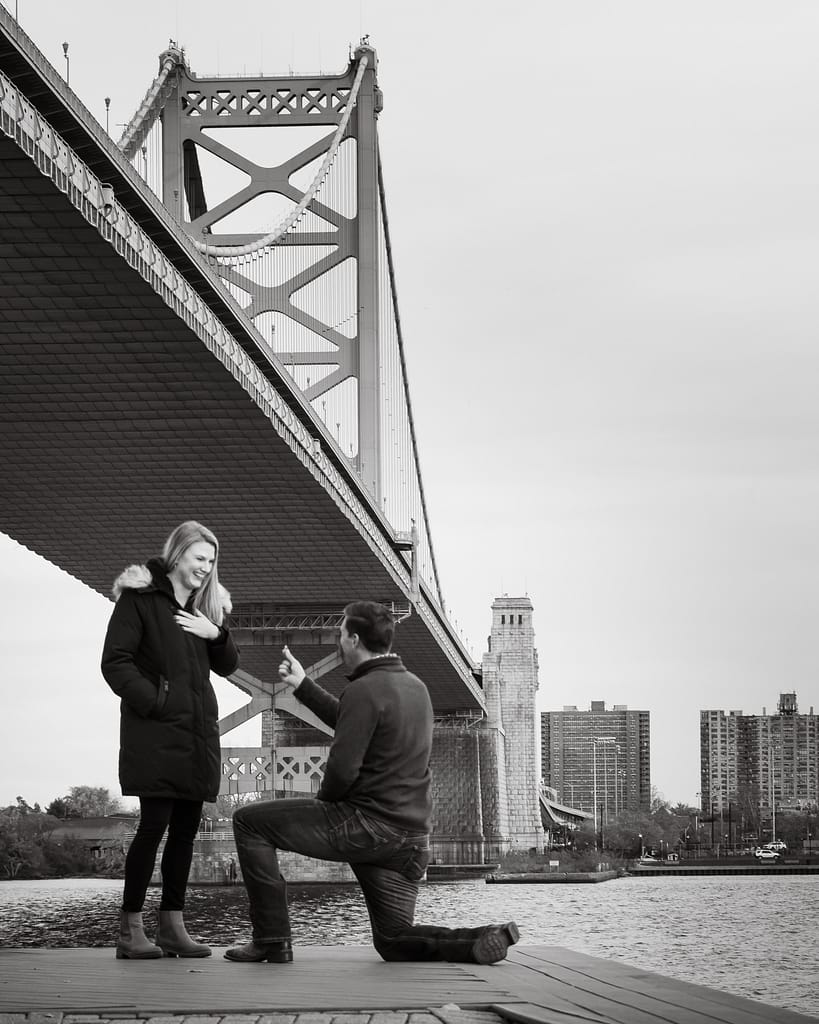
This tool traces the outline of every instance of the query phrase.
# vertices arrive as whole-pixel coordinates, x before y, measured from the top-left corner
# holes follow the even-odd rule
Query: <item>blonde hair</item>
[[[222,624],[224,610],[221,595],[221,588],[218,581],[218,564],[219,544],[215,535],[202,524],[192,520],[184,522],[175,528],[167,538],[161,556],[166,572],[170,572],[188,548],[195,543],[203,541],[213,546],[215,554],[212,569],[202,585],[194,594],[193,606],[218,626]]]

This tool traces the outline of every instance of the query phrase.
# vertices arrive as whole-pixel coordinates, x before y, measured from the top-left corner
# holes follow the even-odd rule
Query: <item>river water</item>
[[[481,881],[427,884],[420,889],[417,921],[465,926],[514,919],[519,923],[522,943],[563,946],[819,1017],[819,951],[816,907],[819,894],[819,876],[746,876],[733,878],[709,877],[625,878],[597,884],[486,884]],[[113,946],[122,884],[114,880],[72,879],[66,880],[0,882],[0,946]],[[357,886],[292,885],[289,892],[295,944],[370,944],[366,909]],[[249,936],[244,888],[240,886],[190,888],[185,916],[190,933],[214,945],[224,946]],[[145,912],[158,905],[158,890],[150,889]]]

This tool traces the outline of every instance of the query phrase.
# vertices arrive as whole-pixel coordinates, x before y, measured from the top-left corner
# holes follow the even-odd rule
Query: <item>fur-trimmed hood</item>
[[[147,565],[134,564],[129,566],[115,579],[112,589],[114,600],[118,600],[125,589],[143,590],[155,584],[154,577],[151,571]],[[229,614],[232,609],[232,602],[230,594],[222,585],[218,583],[218,592],[220,603],[225,614]]]

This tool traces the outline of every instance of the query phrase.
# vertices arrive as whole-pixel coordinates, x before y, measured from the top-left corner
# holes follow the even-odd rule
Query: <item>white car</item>
[[[766,861],[773,862],[777,862],[780,857],[779,851],[767,848],[760,848],[755,851],[754,856],[761,862]]]

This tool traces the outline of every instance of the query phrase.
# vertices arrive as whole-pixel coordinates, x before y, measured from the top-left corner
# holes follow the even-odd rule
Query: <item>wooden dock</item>
[[[381,961],[370,947],[299,947],[292,965],[236,964],[223,959],[221,948],[208,959],[116,960],[113,949],[0,949],[0,1024],[10,1021],[9,1014],[29,1014],[42,1024],[44,1014],[81,1014],[96,1020],[164,1017],[195,1014],[212,1016],[318,1012],[349,1015],[353,1011],[428,1011],[447,1021],[435,1007],[463,1012],[491,1011],[510,1024],[813,1024],[816,1018],[664,977],[634,967],[551,946],[516,946],[504,963],[492,966],[439,963],[388,964]]]
[[[485,882],[489,884],[595,884],[616,879],[622,876],[621,872],[614,870],[609,871],[591,872],[562,872],[558,871],[523,873],[500,873],[487,875]]]
[[[751,875],[762,876],[803,875],[819,874],[819,864],[790,863],[758,864],[754,863],[726,864],[710,864],[702,865],[678,862],[673,864],[659,863],[655,865],[634,865],[627,870],[630,876],[677,876],[700,877],[712,875],[733,876]]]

